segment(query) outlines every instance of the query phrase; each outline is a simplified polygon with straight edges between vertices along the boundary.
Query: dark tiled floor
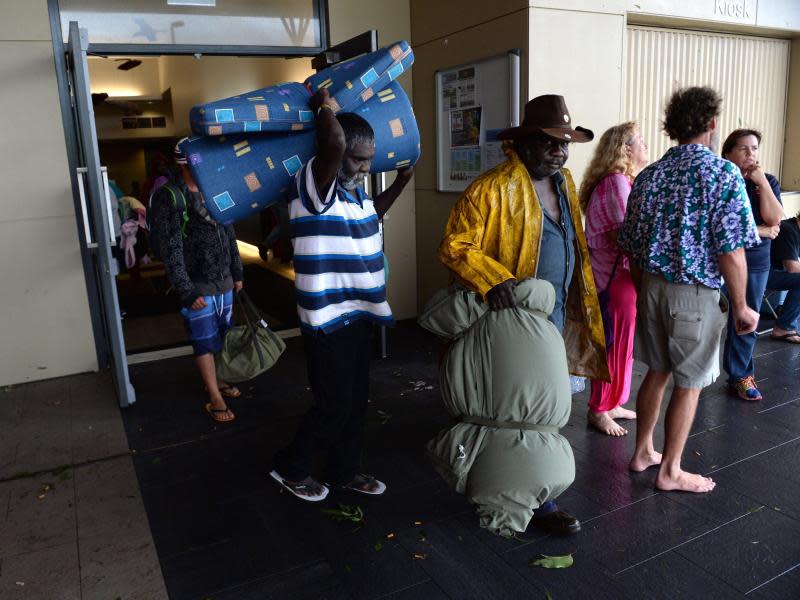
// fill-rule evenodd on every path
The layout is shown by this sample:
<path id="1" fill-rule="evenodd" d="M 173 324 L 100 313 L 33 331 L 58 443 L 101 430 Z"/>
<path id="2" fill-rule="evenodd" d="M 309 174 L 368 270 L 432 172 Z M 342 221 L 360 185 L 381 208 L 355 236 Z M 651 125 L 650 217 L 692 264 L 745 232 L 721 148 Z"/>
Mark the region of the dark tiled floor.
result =
<path id="1" fill-rule="evenodd" d="M 708 496 L 655 492 L 653 472 L 632 475 L 625 470 L 634 438 L 612 439 L 589 430 L 585 424 L 587 393 L 575 396 L 572 417 L 564 432 L 575 450 L 577 478 L 558 502 L 584 521 L 583 532 L 567 539 L 544 536 L 532 529 L 513 541 L 499 538 L 479 528 L 471 507 L 439 479 L 424 455 L 424 443 L 449 421 L 439 401 L 436 362 L 438 343 L 411 323 L 403 323 L 391 333 L 391 358 L 373 363 L 372 411 L 368 426 L 367 469 L 385 479 L 390 488 L 384 498 L 335 496 L 324 504 L 359 504 L 367 515 L 362 527 L 333 522 L 317 506 L 304 504 L 280 492 L 266 477 L 271 457 L 289 438 L 310 400 L 300 340 L 290 340 L 285 356 L 273 370 L 244 387 L 245 397 L 233 403 L 238 419 L 229 426 L 215 426 L 201 410 L 203 395 L 190 357 L 132 367 L 139 402 L 124 413 L 130 445 L 168 591 L 172 599 L 297 599 L 582 598 L 735 598 L 800 599 L 800 364 L 800 348 L 764 339 L 758 342 L 756 363 L 765 401 L 749 404 L 727 396 L 720 381 L 704 392 L 685 455 L 686 467 L 713 474 L 719 487 Z M 571 569 L 552 571 L 529 566 L 534 557 L 574 552 L 575 564 Z M 380 419 L 378 409 L 392 416 Z"/>

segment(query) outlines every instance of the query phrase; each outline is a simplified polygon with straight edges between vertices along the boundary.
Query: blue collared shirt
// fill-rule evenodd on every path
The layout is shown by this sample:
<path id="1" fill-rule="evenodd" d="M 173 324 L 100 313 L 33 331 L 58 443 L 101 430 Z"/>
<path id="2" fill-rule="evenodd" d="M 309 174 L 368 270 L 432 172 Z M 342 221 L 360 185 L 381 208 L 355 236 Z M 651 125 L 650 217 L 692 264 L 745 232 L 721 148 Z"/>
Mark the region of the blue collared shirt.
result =
<path id="1" fill-rule="evenodd" d="M 536 277 L 548 281 L 554 286 L 556 294 L 555 305 L 549 319 L 558 329 L 562 333 L 565 321 L 565 305 L 569 286 L 572 278 L 575 262 L 575 231 L 570 212 L 568 203 L 562 189 L 565 179 L 560 171 L 553 174 L 552 179 L 557 191 L 561 215 L 557 222 L 542 205 L 543 222 L 541 246 Z"/>

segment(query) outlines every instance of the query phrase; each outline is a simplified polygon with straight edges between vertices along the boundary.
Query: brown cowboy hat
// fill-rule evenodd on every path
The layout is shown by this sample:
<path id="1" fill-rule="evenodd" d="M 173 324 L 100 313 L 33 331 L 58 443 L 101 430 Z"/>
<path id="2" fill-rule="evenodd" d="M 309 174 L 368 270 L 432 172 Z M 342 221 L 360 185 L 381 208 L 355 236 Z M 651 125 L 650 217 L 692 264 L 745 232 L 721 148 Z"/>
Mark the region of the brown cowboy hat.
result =
<path id="1" fill-rule="evenodd" d="M 578 126 L 573 129 L 571 125 L 571 118 L 563 97 L 559 95 L 543 95 L 532 99 L 525 106 L 525 112 L 523 121 L 521 125 L 507 129 L 499 133 L 497 137 L 502 140 L 524 137 L 537 133 L 543 133 L 555 139 L 578 143 L 589 142 L 595 137 L 591 130 Z"/>

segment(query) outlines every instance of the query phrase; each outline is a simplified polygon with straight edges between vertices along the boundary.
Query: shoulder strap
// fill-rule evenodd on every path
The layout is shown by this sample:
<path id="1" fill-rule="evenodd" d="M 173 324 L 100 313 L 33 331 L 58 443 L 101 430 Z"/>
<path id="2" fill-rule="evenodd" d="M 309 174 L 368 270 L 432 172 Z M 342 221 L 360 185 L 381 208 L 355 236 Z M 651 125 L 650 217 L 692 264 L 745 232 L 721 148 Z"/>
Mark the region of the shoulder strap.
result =
<path id="1" fill-rule="evenodd" d="M 186 237 L 186 227 L 189 220 L 188 207 L 186 198 L 181 189 L 171 184 L 165 184 L 163 187 L 170 193 L 174 207 L 181 212 L 181 231 L 183 236 Z M 180 198 L 180 207 L 178 203 L 178 195 Z"/>

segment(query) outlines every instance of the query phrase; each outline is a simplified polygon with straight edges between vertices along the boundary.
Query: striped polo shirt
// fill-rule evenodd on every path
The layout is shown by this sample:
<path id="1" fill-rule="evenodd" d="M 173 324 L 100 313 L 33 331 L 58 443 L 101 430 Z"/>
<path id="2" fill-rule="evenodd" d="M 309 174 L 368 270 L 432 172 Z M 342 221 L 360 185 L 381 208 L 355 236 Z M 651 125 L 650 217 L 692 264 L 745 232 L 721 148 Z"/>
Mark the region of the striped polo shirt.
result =
<path id="1" fill-rule="evenodd" d="M 391 309 L 386 301 L 384 259 L 379 220 L 372 201 L 361 188 L 348 192 L 334 181 L 322 200 L 317 190 L 311 167 L 313 158 L 297 173 L 294 197 L 289 202 L 289 213 L 294 255 L 295 285 L 299 318 L 303 331 L 310 333 L 330 333 L 358 319 L 369 319 L 388 326 L 393 323 Z"/>

